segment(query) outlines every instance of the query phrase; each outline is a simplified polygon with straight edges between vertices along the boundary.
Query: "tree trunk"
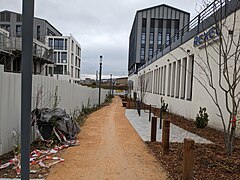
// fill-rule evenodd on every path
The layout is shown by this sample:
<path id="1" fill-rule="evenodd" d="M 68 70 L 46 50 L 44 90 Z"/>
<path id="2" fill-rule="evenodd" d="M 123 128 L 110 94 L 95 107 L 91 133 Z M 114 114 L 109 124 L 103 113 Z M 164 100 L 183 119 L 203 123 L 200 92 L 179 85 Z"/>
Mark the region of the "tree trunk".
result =
<path id="1" fill-rule="evenodd" d="M 226 134 L 227 137 L 225 139 L 225 147 L 227 151 L 227 155 L 231 156 L 233 152 L 233 148 L 235 136 L 235 132 L 236 128 L 232 126 L 229 134 Z"/>

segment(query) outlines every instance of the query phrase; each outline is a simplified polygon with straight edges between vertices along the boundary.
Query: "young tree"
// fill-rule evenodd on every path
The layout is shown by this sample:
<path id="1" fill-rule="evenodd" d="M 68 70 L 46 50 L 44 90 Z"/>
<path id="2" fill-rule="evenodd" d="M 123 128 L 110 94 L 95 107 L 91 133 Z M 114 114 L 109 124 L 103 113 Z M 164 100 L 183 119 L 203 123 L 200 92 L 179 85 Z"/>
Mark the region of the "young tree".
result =
<path id="1" fill-rule="evenodd" d="M 229 12 L 227 4 L 229 0 L 217 0 L 208 6 L 208 10 L 203 11 L 200 15 L 199 19 L 204 18 L 211 10 L 213 13 L 211 20 L 215 20 L 213 26 L 209 29 L 208 34 L 205 32 L 199 41 L 194 43 L 199 50 L 195 50 L 194 57 L 194 63 L 198 66 L 201 72 L 192 76 L 199 82 L 206 91 L 218 110 L 217 114 L 223 124 L 225 148 L 228 155 L 233 154 L 234 141 L 236 133 L 237 118 L 236 118 L 239 112 L 240 98 L 240 22 L 239 1 L 236 1 L 235 9 Z M 182 47 L 181 49 L 186 53 L 188 53 L 187 49 Z M 205 7 L 210 2 L 206 2 L 201 6 Z M 224 106 L 221 102 L 222 97 L 224 97 Z M 215 34 L 216 37 L 212 39 L 209 38 Z M 198 26 L 205 24 L 200 22 Z M 227 5 L 223 7 L 224 4 Z"/>

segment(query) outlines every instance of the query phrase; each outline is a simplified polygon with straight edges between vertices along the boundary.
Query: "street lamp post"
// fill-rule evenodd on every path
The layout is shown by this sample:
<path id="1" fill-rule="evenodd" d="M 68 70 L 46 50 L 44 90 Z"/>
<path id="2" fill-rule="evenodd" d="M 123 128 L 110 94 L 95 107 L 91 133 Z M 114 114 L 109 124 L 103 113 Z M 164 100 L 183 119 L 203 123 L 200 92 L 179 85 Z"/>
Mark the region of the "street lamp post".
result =
<path id="1" fill-rule="evenodd" d="M 112 95 L 112 74 L 110 74 L 110 95 Z"/>
<path id="2" fill-rule="evenodd" d="M 99 108 L 101 104 L 101 82 L 102 68 L 102 55 L 100 55 L 100 61 L 99 66 L 100 64 L 99 77 Z"/>

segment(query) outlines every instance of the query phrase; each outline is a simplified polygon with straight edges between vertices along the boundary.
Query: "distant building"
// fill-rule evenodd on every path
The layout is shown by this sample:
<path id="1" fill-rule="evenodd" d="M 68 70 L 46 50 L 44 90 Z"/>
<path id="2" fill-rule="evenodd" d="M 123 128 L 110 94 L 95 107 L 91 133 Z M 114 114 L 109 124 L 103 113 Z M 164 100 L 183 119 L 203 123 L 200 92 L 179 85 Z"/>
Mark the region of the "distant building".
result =
<path id="1" fill-rule="evenodd" d="M 152 59 L 159 52 L 163 51 L 163 44 L 166 44 L 166 46 L 170 46 L 171 42 L 170 43 L 170 38 L 174 35 L 176 35 L 176 41 L 179 37 L 179 30 L 186 26 L 188 24 L 190 17 L 190 13 L 175 8 L 164 4 L 152 7 L 140 10 L 138 10 L 135 16 L 130 35 L 129 40 L 129 49 L 128 66 L 128 70 L 129 74 L 136 73 L 139 67 L 143 65 Z"/>
<path id="2" fill-rule="evenodd" d="M 116 78 L 115 80 L 115 84 L 118 85 L 128 85 L 128 77 L 122 77 L 120 78 Z"/>
<path id="3" fill-rule="evenodd" d="M 68 36 L 47 36 L 46 39 L 50 48 L 53 49 L 53 59 L 55 64 L 54 71 L 54 77 L 58 79 L 70 81 L 68 82 L 73 83 L 80 83 L 80 75 L 81 55 L 81 47 L 79 43 L 74 39 L 72 35 Z"/>

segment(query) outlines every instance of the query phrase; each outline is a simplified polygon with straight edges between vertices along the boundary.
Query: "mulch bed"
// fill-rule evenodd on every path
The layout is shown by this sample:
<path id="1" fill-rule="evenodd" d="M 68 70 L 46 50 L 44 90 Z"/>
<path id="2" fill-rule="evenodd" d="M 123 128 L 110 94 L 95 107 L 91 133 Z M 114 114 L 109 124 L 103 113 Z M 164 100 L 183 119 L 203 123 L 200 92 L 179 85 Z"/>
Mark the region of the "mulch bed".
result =
<path id="1" fill-rule="evenodd" d="M 224 138 L 223 133 L 212 128 L 208 127 L 201 129 L 196 128 L 195 123 L 186 119 L 183 117 L 175 115 L 166 115 L 165 118 L 170 117 L 172 123 L 188 131 L 198 135 L 214 143 L 215 144 L 195 144 L 194 149 L 194 179 L 224 179 L 222 180 L 231 179 L 240 179 L 240 139 L 235 139 L 235 144 L 234 151 L 232 156 L 227 156 L 224 146 Z M 182 179 L 183 153 L 183 143 L 170 143 L 170 148 L 169 155 L 162 155 L 160 142 L 146 142 L 148 146 L 163 166 L 173 179 Z"/>

